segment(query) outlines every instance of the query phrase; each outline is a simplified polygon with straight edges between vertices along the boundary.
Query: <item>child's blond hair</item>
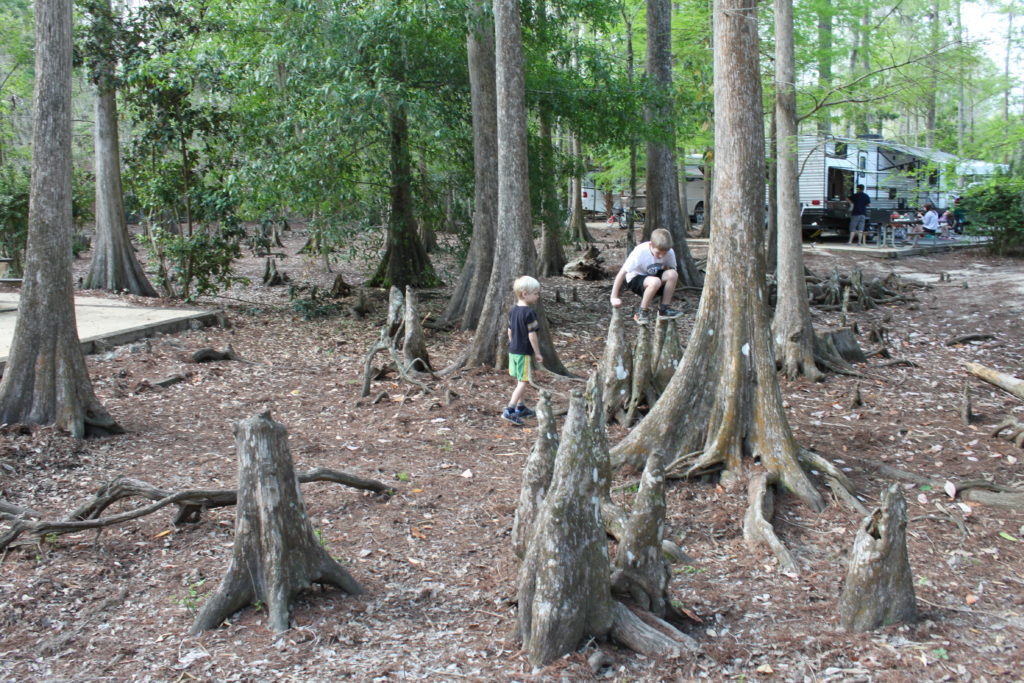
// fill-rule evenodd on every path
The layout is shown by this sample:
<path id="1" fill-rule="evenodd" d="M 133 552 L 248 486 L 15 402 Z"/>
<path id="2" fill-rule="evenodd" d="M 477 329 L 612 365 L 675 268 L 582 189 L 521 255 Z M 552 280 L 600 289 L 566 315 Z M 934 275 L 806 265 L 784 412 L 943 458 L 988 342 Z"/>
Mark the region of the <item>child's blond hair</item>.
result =
<path id="1" fill-rule="evenodd" d="M 673 248 L 673 239 L 671 233 L 666 229 L 660 228 L 652 231 L 650 241 L 652 246 L 657 249 L 667 251 Z"/>
<path id="2" fill-rule="evenodd" d="M 541 287 L 539 281 L 532 277 L 527 275 L 523 275 L 515 280 L 513 286 L 513 293 L 519 298 L 528 293 L 539 292 Z"/>

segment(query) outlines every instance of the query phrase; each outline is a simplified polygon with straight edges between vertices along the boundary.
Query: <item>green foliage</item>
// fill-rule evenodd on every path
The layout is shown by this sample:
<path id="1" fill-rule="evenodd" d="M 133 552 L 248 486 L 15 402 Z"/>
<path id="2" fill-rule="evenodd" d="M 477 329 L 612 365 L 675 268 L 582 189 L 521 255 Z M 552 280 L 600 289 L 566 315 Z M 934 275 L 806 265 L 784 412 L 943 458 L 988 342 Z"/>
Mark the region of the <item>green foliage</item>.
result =
<path id="1" fill-rule="evenodd" d="M 22 273 L 24 251 L 26 246 L 28 226 L 29 192 L 29 174 L 25 171 L 20 171 L 10 167 L 0 169 L 0 255 L 13 259 L 8 268 L 8 275 L 19 278 Z"/>
<path id="2" fill-rule="evenodd" d="M 231 269 L 233 261 L 241 255 L 241 245 L 246 232 L 237 224 L 230 224 L 218 228 L 202 229 L 190 235 L 178 234 L 156 227 L 152 228 L 151 252 L 168 266 L 157 278 L 157 284 L 167 289 L 169 284 L 186 302 L 201 296 L 215 293 L 236 283 L 248 283 L 248 279 L 233 275 Z"/>
<path id="3" fill-rule="evenodd" d="M 342 305 L 330 298 L 329 293 L 316 286 L 289 285 L 288 294 L 292 309 L 307 321 L 329 317 L 336 315 L 343 310 Z"/>
<path id="4" fill-rule="evenodd" d="M 186 593 L 175 598 L 174 602 L 180 606 L 186 609 L 191 613 L 195 613 L 198 609 L 202 601 L 203 593 L 199 590 L 205 583 L 207 579 L 202 579 L 186 584 Z"/>
<path id="5" fill-rule="evenodd" d="M 988 236 L 992 239 L 991 247 L 993 252 L 1003 255 L 1024 255 L 1024 177 L 1010 177 L 1000 176 L 968 189 L 962 200 L 962 204 L 971 232 Z"/>

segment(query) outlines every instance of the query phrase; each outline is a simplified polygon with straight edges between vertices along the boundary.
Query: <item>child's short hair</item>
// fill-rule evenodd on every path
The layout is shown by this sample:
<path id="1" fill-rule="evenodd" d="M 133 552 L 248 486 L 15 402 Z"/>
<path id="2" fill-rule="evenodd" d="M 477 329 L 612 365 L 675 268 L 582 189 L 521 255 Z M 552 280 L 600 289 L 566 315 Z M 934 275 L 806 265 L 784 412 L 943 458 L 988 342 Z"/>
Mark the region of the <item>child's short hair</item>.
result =
<path id="1" fill-rule="evenodd" d="M 527 275 L 523 275 L 515 280 L 513 286 L 513 291 L 517 297 L 521 297 L 524 294 L 536 292 L 540 291 L 541 287 L 539 281 L 532 277 Z"/>
<path id="2" fill-rule="evenodd" d="M 666 229 L 660 228 L 652 231 L 650 241 L 653 247 L 657 249 L 667 251 L 673 248 L 673 239 L 671 233 Z"/>

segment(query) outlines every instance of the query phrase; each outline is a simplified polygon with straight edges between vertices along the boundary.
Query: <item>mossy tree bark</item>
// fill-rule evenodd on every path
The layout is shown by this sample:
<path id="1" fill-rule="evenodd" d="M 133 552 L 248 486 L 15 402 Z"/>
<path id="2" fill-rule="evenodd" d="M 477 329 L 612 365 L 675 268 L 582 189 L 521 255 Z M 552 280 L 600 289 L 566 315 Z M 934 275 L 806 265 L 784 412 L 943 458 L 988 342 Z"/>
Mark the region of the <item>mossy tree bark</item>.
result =
<path id="1" fill-rule="evenodd" d="M 350 594 L 360 594 L 362 589 L 346 570 L 338 564 L 318 541 L 307 515 L 287 443 L 287 432 L 283 425 L 273 421 L 267 412 L 237 423 L 235 430 L 235 442 L 239 460 L 239 478 L 235 532 L 232 559 L 219 587 L 202 607 L 191 629 L 193 635 L 215 627 L 232 614 L 245 606 L 259 602 L 266 606 L 269 627 L 277 633 L 289 629 L 290 606 L 295 597 L 314 583 L 332 585 Z"/>
<path id="2" fill-rule="evenodd" d="M 872 630 L 895 622 L 915 620 L 917 614 L 912 572 L 909 564 L 905 533 L 908 520 L 906 503 L 899 485 L 892 485 L 883 492 L 881 504 L 862 524 L 858 531 L 850 557 L 846 579 L 839 603 L 840 623 L 847 629 L 859 631 Z"/>
<path id="3" fill-rule="evenodd" d="M 752 0 L 716 0 L 714 13 L 715 31 L 714 65 L 716 75 L 729 74 L 715 80 L 715 123 L 716 175 L 707 276 L 694 327 L 680 366 L 656 404 L 640 424 L 612 450 L 613 463 L 640 466 L 650 451 L 662 451 L 668 464 L 690 453 L 700 454 L 687 470 L 688 474 L 720 465 L 726 478 L 742 475 L 745 456 L 759 458 L 764 467 L 812 508 L 821 511 L 826 504 L 799 464 L 800 450 L 789 427 L 776 374 L 774 351 L 769 334 L 765 285 L 762 204 L 749 198 L 764 196 L 764 147 L 755 4 Z"/>
<path id="4" fill-rule="evenodd" d="M 75 320 L 71 264 L 72 209 L 71 114 L 72 9 L 69 0 L 39 0 L 35 6 L 36 23 L 35 80 L 33 111 L 33 149 L 30 194 L 28 238 L 19 312 L 8 360 L 0 386 L 0 423 L 54 424 L 77 438 L 123 432 L 95 397 L 80 344 Z"/>
<path id="5" fill-rule="evenodd" d="M 467 50 L 468 54 L 471 98 L 475 184 L 474 195 L 473 230 L 468 254 L 462 273 L 442 316 L 442 321 L 450 323 L 460 319 L 461 330 L 474 330 L 478 325 L 493 262 L 497 229 L 498 192 L 497 143 L 497 97 L 495 81 L 495 47 L 494 24 L 489 0 L 470 2 L 468 18 Z"/>

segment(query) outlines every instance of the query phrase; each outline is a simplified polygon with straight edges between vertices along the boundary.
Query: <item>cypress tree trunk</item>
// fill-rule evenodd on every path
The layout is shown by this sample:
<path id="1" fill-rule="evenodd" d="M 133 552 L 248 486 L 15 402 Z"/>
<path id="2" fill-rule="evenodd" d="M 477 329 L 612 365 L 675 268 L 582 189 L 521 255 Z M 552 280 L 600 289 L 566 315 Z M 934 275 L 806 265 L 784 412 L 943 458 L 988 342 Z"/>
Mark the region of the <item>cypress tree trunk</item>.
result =
<path id="1" fill-rule="evenodd" d="M 0 386 L 0 423 L 53 424 L 77 437 L 123 432 L 95 397 L 78 338 L 73 302 L 71 237 L 72 233 L 71 103 L 72 11 L 70 0 L 37 0 L 35 7 L 36 24 L 35 81 L 33 109 L 33 147 L 28 236 L 21 300 L 10 353 Z"/>
<path id="2" fill-rule="evenodd" d="M 494 261 L 479 322 L 465 361 L 470 366 L 495 365 L 498 350 L 506 339 L 506 313 L 513 303 L 511 285 L 516 276 L 535 273 L 535 252 L 532 237 L 531 211 L 528 181 L 527 129 L 523 48 L 519 7 L 515 0 L 497 0 L 494 4 L 496 46 L 497 134 L 498 150 L 498 220 Z M 535 307 L 541 326 L 539 337 L 546 368 L 556 373 L 567 374 L 554 347 L 541 300 Z"/>
<path id="3" fill-rule="evenodd" d="M 461 330 L 471 330 L 477 327 L 493 263 L 497 225 L 498 172 L 497 167 L 497 113 L 495 75 L 495 49 L 494 26 L 489 0 L 470 0 L 467 40 L 471 96 L 475 182 L 474 193 L 473 231 L 469 250 L 462 274 L 442 317 L 444 322 L 451 322 L 461 318 Z"/>
<path id="4" fill-rule="evenodd" d="M 775 109 L 776 139 L 778 150 L 777 167 L 777 299 L 772 328 L 777 363 L 788 378 L 794 379 L 802 375 L 816 381 L 823 377 L 815 362 L 815 336 L 810 314 L 802 249 L 802 230 L 799 212 L 797 155 L 797 128 L 792 0 L 775 0 L 776 60 L 776 94 Z"/>
<path id="5" fill-rule="evenodd" d="M 726 480 L 742 474 L 745 456 L 759 457 L 763 466 L 816 511 L 824 508 L 824 501 L 797 461 L 800 451 L 788 425 L 778 382 L 767 316 L 764 256 L 763 203 L 749 199 L 764 196 L 764 145 L 758 47 L 756 3 L 752 0 L 715 0 L 715 125 L 716 175 L 707 276 L 694 327 L 680 367 L 650 413 L 612 452 L 613 464 L 631 463 L 638 468 L 652 449 L 664 453 L 668 464 L 691 453 L 701 453 L 687 469 L 691 473 L 721 463 Z"/>
<path id="6" fill-rule="evenodd" d="M 439 284 L 419 234 L 415 220 L 411 187 L 412 177 L 412 167 L 410 154 L 407 111 L 404 104 L 393 104 L 389 112 L 390 195 L 390 210 L 387 248 L 380 265 L 367 285 L 375 287 L 431 287 Z"/>
<path id="7" fill-rule="evenodd" d="M 677 175 L 674 150 L 674 130 L 671 97 L 671 0 L 647 0 L 647 68 L 650 78 L 660 89 L 665 101 L 658 106 L 652 106 L 644 113 L 648 123 L 658 128 L 658 138 L 649 142 L 647 148 L 647 173 L 646 182 L 647 202 L 644 235 L 648 237 L 653 229 L 665 228 L 672 234 L 677 261 L 680 285 L 700 287 L 702 277 L 689 251 L 677 193 Z"/>
<path id="8" fill-rule="evenodd" d="M 157 296 L 157 292 L 147 278 L 133 250 L 124 210 L 120 160 L 116 92 L 110 83 L 114 66 L 105 62 L 98 67 L 97 89 L 95 95 L 94 150 L 96 206 L 95 211 L 96 234 L 91 263 L 83 286 L 89 289 L 102 289 L 152 297 Z M 101 10 L 109 15 L 111 6 L 107 3 Z M 110 16 L 96 19 L 109 22 Z"/>

